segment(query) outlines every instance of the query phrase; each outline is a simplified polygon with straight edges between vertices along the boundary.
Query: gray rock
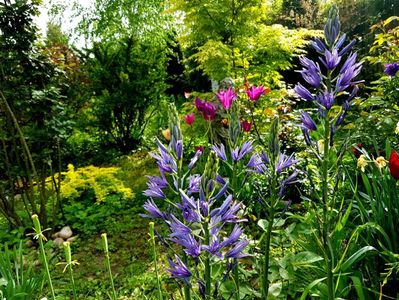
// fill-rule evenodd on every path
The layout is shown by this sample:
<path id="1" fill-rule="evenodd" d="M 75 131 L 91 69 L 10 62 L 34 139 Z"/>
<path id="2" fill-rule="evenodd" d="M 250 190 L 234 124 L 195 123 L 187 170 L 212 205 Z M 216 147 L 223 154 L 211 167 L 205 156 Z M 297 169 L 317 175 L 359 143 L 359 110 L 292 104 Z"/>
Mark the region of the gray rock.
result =
<path id="1" fill-rule="evenodd" d="M 78 236 L 76 235 L 77 236 L 73 236 L 67 239 L 68 242 L 72 242 L 76 240 Z"/>
<path id="2" fill-rule="evenodd" d="M 68 226 L 64 226 L 66 227 L 63 227 L 59 233 L 59 237 L 65 240 L 69 238 L 73 235 L 73 233 L 70 227 Z"/>

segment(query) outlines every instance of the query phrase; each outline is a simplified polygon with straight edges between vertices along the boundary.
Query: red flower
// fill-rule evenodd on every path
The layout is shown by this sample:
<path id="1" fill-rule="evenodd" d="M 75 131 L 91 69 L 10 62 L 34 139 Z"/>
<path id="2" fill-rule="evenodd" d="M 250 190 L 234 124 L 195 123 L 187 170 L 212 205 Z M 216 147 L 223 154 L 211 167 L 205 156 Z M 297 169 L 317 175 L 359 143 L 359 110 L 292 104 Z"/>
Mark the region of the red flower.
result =
<path id="1" fill-rule="evenodd" d="M 251 122 L 250 122 L 246 120 L 242 120 L 241 123 L 242 130 L 245 132 L 249 132 L 251 130 L 251 126 L 252 126 Z"/>
<path id="2" fill-rule="evenodd" d="M 195 119 L 195 115 L 194 113 L 190 113 L 184 116 L 185 123 L 186 122 L 188 125 L 192 125 Z"/>
<path id="3" fill-rule="evenodd" d="M 399 154 L 395 151 L 393 150 L 391 153 L 389 161 L 389 169 L 392 176 L 397 180 L 399 180 Z"/>

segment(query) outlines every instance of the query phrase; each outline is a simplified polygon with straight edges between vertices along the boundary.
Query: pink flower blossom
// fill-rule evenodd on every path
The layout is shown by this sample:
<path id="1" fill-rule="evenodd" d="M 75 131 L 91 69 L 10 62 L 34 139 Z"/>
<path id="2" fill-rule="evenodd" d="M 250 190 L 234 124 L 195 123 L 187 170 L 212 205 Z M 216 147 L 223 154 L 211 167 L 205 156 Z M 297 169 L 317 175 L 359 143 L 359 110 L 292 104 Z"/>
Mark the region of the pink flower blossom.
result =
<path id="1" fill-rule="evenodd" d="M 261 95 L 265 93 L 265 89 L 264 86 L 256 87 L 258 86 L 253 86 L 246 91 L 246 92 L 250 100 L 250 101 L 254 102 L 258 101 L 261 96 Z"/>
<path id="2" fill-rule="evenodd" d="M 189 125 L 192 125 L 194 123 L 195 119 L 195 115 L 194 113 L 190 113 L 184 116 L 184 118 L 185 122 Z"/>
<path id="3" fill-rule="evenodd" d="M 228 90 L 223 90 L 219 91 L 216 95 L 222 104 L 222 106 L 226 109 L 230 109 L 234 100 L 237 98 L 237 94 L 234 92 L 233 88 L 230 87 Z"/>
<path id="4" fill-rule="evenodd" d="M 246 120 L 242 120 L 241 123 L 242 130 L 245 132 L 249 132 L 251 130 L 252 124 L 252 123 Z"/>

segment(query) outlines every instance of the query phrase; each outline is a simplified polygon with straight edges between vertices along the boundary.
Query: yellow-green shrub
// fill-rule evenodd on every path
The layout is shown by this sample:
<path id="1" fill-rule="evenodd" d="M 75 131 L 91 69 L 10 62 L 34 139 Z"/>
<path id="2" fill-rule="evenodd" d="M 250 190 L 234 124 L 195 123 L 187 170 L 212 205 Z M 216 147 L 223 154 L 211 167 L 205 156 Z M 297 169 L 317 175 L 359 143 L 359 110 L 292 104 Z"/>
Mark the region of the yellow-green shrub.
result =
<path id="1" fill-rule="evenodd" d="M 134 197 L 131 189 L 126 187 L 122 181 L 117 176 L 121 169 L 117 167 L 103 167 L 89 166 L 75 169 L 73 165 L 69 163 L 68 167 L 68 171 L 62 174 L 63 178 L 61 185 L 61 198 L 76 198 L 80 196 L 83 191 L 92 189 L 94 193 L 97 202 L 101 202 L 105 200 L 106 197 L 112 194 L 119 194 L 128 199 Z"/>

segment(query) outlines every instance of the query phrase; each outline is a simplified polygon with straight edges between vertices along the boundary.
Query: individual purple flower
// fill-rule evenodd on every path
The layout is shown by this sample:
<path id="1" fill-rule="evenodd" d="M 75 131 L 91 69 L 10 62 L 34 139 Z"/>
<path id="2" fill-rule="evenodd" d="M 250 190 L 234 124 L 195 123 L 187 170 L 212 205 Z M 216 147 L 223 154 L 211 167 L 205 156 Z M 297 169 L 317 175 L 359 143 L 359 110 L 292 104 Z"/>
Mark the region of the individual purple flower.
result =
<path id="1" fill-rule="evenodd" d="M 299 96 L 303 99 L 308 101 L 312 101 L 314 100 L 314 96 L 310 93 L 311 92 L 299 83 L 295 86 L 294 90 L 297 94 Z"/>
<path id="2" fill-rule="evenodd" d="M 220 248 L 228 247 L 229 246 L 238 241 L 238 240 L 241 236 L 243 232 L 242 228 L 237 224 L 236 223 L 229 237 L 224 240 L 224 241 L 220 243 Z"/>
<path id="3" fill-rule="evenodd" d="M 309 131 L 306 127 L 302 127 L 301 129 L 304 136 L 305 143 L 309 146 L 313 145 L 312 144 L 312 142 L 310 136 Z"/>
<path id="4" fill-rule="evenodd" d="M 312 40 L 310 44 L 318 53 L 322 54 L 326 51 L 326 47 L 324 43 L 318 38 L 315 38 L 313 42 Z"/>
<path id="5" fill-rule="evenodd" d="M 221 253 L 220 252 L 221 249 L 219 237 L 215 234 L 214 234 L 210 236 L 210 241 L 209 245 L 204 245 L 203 244 L 202 249 L 208 252 L 214 256 L 221 258 L 223 257 Z"/>
<path id="6" fill-rule="evenodd" d="M 147 217 L 154 218 L 165 219 L 166 217 L 166 216 L 158 207 L 153 200 L 147 200 L 145 204 L 144 205 L 144 209 L 147 211 L 148 215 L 144 214 L 141 214 L 142 217 Z"/>
<path id="7" fill-rule="evenodd" d="M 316 98 L 319 103 L 326 109 L 329 110 L 332 106 L 334 102 L 335 98 L 335 97 L 333 92 L 328 92 L 327 90 L 323 92 L 325 93 L 319 93 Z"/>
<path id="8" fill-rule="evenodd" d="M 203 152 L 204 151 L 197 150 L 195 154 L 191 159 L 189 163 L 188 168 L 189 170 L 193 168 L 201 156 Z"/>
<path id="9" fill-rule="evenodd" d="M 306 111 L 302 111 L 301 116 L 301 120 L 304 127 L 311 131 L 313 131 L 317 130 L 317 127 L 315 123 L 310 116 Z"/>
<path id="10" fill-rule="evenodd" d="M 232 150 L 231 154 L 233 159 L 233 161 L 240 161 L 243 157 L 251 152 L 252 152 L 252 141 L 245 141 L 242 145 L 241 149 L 238 147 Z"/>
<path id="11" fill-rule="evenodd" d="M 155 198 L 164 199 L 166 197 L 164 193 L 159 187 L 155 186 L 149 186 L 149 188 L 148 189 L 144 191 L 144 195 L 148 197 Z"/>
<path id="12" fill-rule="evenodd" d="M 171 274 L 171 276 L 174 278 L 182 280 L 187 284 L 190 285 L 189 281 L 192 274 L 187 267 L 177 255 L 175 255 L 176 264 L 175 262 L 173 262 L 169 257 L 168 260 L 170 268 L 166 270 Z"/>
<path id="13" fill-rule="evenodd" d="M 216 95 L 220 101 L 222 105 L 225 109 L 230 109 L 234 100 L 237 98 L 237 94 L 235 93 L 233 88 L 230 87 L 229 89 L 219 91 Z"/>
<path id="14" fill-rule="evenodd" d="M 356 57 L 357 57 L 356 53 L 354 53 L 349 56 L 347 60 L 342 67 L 339 75 L 338 76 L 336 83 L 336 91 L 339 92 L 343 91 L 351 85 L 355 85 L 356 84 L 360 82 L 352 82 L 352 81 L 355 77 L 359 75 L 362 68 L 362 63 L 356 63 Z"/>
<path id="15" fill-rule="evenodd" d="M 285 179 L 280 183 L 279 196 L 281 198 L 283 197 L 286 190 L 288 186 L 293 184 L 297 182 L 298 182 L 297 177 L 299 173 L 298 171 L 294 171 L 290 176 Z"/>
<path id="16" fill-rule="evenodd" d="M 200 245 L 192 234 L 188 234 L 188 235 L 176 237 L 177 238 L 171 238 L 170 240 L 175 243 L 180 245 L 184 248 L 184 252 L 188 255 L 194 257 L 196 257 L 200 256 L 202 247 Z"/>
<path id="17" fill-rule="evenodd" d="M 188 181 L 189 181 L 187 191 L 189 196 L 190 195 L 194 193 L 199 193 L 200 186 L 201 182 L 201 176 L 197 174 L 189 176 Z"/>
<path id="18" fill-rule="evenodd" d="M 217 109 L 216 111 L 216 106 L 212 103 L 205 101 L 204 101 L 197 97 L 195 100 L 195 104 L 197 108 L 201 113 L 202 111 L 203 116 L 206 121 L 210 121 L 215 119 L 216 117 Z"/>
<path id="19" fill-rule="evenodd" d="M 399 70 L 399 64 L 396 62 L 395 62 L 391 64 L 385 64 L 385 69 L 384 73 L 389 76 L 392 77 L 394 77 Z"/>
<path id="20" fill-rule="evenodd" d="M 261 96 L 262 95 L 265 93 L 265 89 L 264 86 L 258 86 L 260 87 L 255 86 L 251 86 L 246 92 L 248 97 L 250 101 L 255 102 L 257 102 Z"/>
<path id="21" fill-rule="evenodd" d="M 323 64 L 328 70 L 332 70 L 336 68 L 341 60 L 341 56 L 338 55 L 338 51 L 335 49 L 331 52 L 328 50 L 325 51 L 325 59 L 321 58 L 320 59 Z"/>
<path id="22" fill-rule="evenodd" d="M 170 236 L 171 238 L 175 237 L 184 236 L 192 233 L 192 231 L 189 227 L 184 224 L 173 215 L 172 214 L 167 222 L 169 225 L 171 232 Z"/>
<path id="23" fill-rule="evenodd" d="M 318 64 L 309 59 L 305 57 L 300 57 L 300 62 L 301 64 L 304 68 L 300 71 L 299 71 L 304 79 L 306 81 L 311 85 L 316 88 L 319 88 L 321 84 L 322 78 L 320 68 Z"/>
<path id="24" fill-rule="evenodd" d="M 294 155 L 292 154 L 289 156 L 285 155 L 284 153 L 280 153 L 279 157 L 277 162 L 276 169 L 277 174 L 279 174 L 285 169 L 297 163 L 298 161 L 299 160 L 295 160 Z"/>
<path id="25" fill-rule="evenodd" d="M 215 152 L 219 159 L 224 160 L 222 161 L 227 161 L 227 159 L 225 151 L 225 146 L 222 144 L 219 145 L 221 146 L 217 146 L 216 144 L 212 146 L 211 149 Z"/>
<path id="26" fill-rule="evenodd" d="M 238 242 L 237 242 L 232 249 L 225 254 L 225 257 L 228 258 L 241 258 L 249 256 L 248 254 L 245 254 L 241 252 L 246 248 L 249 243 L 247 240 L 242 240 Z"/>

